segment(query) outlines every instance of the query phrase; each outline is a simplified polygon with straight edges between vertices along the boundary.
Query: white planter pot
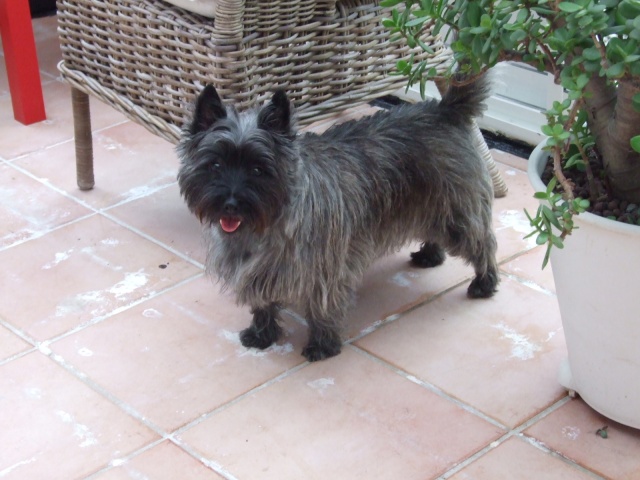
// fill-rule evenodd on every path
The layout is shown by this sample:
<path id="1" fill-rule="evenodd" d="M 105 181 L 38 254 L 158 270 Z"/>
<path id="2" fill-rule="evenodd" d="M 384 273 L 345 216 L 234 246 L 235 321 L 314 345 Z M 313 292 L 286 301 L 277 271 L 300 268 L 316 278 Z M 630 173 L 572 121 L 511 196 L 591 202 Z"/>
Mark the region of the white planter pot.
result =
<path id="1" fill-rule="evenodd" d="M 602 218 L 586 212 L 573 218 L 578 229 L 565 239 L 565 249 L 552 249 L 551 262 L 569 357 L 559 370 L 559 381 L 564 387 L 579 394 L 592 408 L 611 419 L 629 426 L 640 428 L 640 226 L 634 226 Z M 540 179 L 548 154 L 542 150 L 542 143 L 532 152 L 528 166 L 529 178 L 536 191 L 544 191 L 545 187 Z"/>

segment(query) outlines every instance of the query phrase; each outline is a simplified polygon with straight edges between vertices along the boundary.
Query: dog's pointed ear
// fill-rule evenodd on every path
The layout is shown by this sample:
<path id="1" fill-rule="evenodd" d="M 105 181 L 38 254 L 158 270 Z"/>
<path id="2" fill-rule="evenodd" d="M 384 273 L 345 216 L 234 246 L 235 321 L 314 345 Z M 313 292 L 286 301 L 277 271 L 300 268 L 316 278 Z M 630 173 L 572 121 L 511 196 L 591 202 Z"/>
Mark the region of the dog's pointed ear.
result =
<path id="1" fill-rule="evenodd" d="M 271 101 L 261 109 L 258 115 L 257 123 L 259 128 L 285 135 L 289 135 L 292 133 L 291 116 L 291 106 L 288 98 L 286 94 L 283 90 L 277 90 L 273 95 Z"/>
<path id="2" fill-rule="evenodd" d="M 196 100 L 194 116 L 190 128 L 192 134 L 207 130 L 216 122 L 221 119 L 226 118 L 227 114 L 226 109 L 213 85 L 209 84 L 201 91 Z"/>

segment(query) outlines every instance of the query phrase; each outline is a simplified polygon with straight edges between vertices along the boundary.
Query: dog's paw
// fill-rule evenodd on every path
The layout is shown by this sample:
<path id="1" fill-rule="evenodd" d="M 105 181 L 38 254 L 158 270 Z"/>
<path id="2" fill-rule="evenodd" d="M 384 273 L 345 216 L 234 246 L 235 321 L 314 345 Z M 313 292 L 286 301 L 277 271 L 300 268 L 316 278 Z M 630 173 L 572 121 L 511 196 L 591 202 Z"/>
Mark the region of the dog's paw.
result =
<path id="1" fill-rule="evenodd" d="M 302 355 L 310 362 L 320 361 L 337 355 L 341 352 L 341 342 L 328 342 L 310 342 L 303 348 Z"/>
<path id="2" fill-rule="evenodd" d="M 420 251 L 411 253 L 411 265 L 420 268 L 432 268 L 441 265 L 445 259 L 445 254 L 443 250 L 437 247 L 433 248 L 423 246 Z"/>
<path id="3" fill-rule="evenodd" d="M 470 298 L 487 298 L 492 297 L 497 290 L 498 277 L 493 274 L 488 274 L 481 276 L 476 276 L 472 281 L 467 290 L 467 296 Z"/>
<path id="4" fill-rule="evenodd" d="M 279 327 L 276 329 L 264 329 L 259 332 L 252 326 L 240 332 L 240 340 L 243 346 L 250 348 L 255 348 L 263 350 L 269 347 L 278 340 L 280 333 Z"/>

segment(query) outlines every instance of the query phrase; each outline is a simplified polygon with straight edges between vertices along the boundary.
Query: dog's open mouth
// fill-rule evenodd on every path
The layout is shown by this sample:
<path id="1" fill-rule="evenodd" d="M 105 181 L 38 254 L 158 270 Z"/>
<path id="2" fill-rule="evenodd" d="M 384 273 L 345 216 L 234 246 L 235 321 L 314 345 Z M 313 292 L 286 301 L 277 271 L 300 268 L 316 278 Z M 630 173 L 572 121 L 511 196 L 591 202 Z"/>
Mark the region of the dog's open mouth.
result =
<path id="1" fill-rule="evenodd" d="M 240 227 L 242 220 L 239 216 L 223 216 L 220 220 L 220 225 L 223 231 L 227 233 L 232 233 L 236 231 Z"/>

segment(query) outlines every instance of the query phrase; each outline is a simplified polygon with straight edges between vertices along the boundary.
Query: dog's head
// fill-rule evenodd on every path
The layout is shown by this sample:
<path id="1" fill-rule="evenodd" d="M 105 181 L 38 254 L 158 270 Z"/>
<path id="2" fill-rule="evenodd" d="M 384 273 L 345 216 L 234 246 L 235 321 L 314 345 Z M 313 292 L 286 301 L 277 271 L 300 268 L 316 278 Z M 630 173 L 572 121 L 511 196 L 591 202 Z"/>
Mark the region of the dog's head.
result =
<path id="1" fill-rule="evenodd" d="M 283 91 L 277 91 L 266 105 L 260 109 L 238 114 L 233 107 L 225 107 L 214 87 L 208 84 L 197 98 L 194 115 L 191 123 L 184 131 L 178 149 L 181 162 L 178 179 L 181 192 L 189 208 L 203 223 L 216 224 L 228 235 L 245 230 L 261 233 L 278 219 L 289 198 L 290 186 L 295 176 L 298 161 L 293 149 L 294 130 L 289 100 Z"/>

